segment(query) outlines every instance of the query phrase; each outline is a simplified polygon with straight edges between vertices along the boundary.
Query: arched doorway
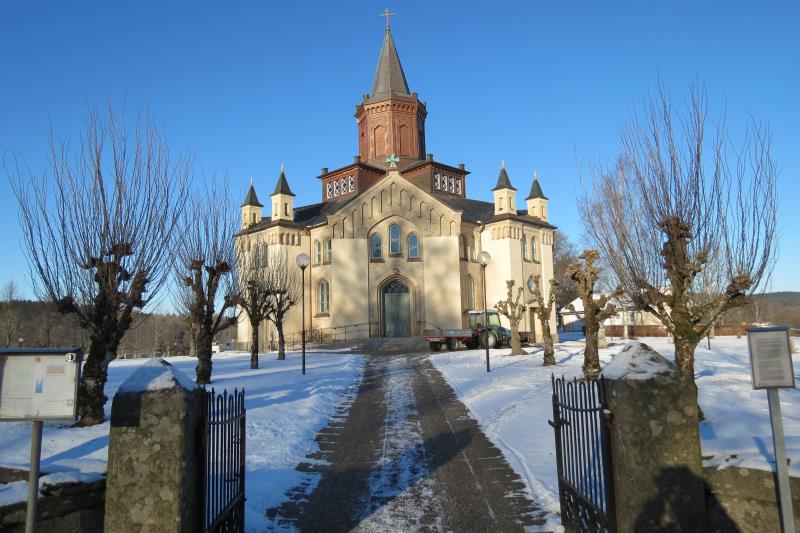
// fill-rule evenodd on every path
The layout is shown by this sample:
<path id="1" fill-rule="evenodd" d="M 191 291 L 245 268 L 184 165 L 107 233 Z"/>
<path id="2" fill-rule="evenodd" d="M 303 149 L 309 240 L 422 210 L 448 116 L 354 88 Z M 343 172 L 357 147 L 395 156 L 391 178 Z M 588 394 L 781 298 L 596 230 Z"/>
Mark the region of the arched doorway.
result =
<path id="1" fill-rule="evenodd" d="M 411 292 L 408 286 L 402 281 L 398 279 L 394 279 L 384 285 L 381 290 L 383 326 L 384 335 L 387 337 L 406 337 L 411 335 Z"/>

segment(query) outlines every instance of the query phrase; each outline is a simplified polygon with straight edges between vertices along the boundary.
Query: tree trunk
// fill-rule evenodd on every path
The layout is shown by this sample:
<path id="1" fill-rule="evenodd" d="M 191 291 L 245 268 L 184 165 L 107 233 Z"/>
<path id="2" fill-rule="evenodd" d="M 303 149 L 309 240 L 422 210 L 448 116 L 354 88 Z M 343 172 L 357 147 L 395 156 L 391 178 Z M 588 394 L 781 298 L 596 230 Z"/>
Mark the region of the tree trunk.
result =
<path id="1" fill-rule="evenodd" d="M 678 368 L 682 372 L 694 382 L 694 355 L 697 343 L 686 339 L 677 337 L 674 337 L 675 349 L 675 361 Z"/>
<path id="2" fill-rule="evenodd" d="M 586 334 L 585 341 L 584 364 L 582 368 L 584 375 L 587 379 L 596 379 L 600 372 L 597 338 L 598 333 L 596 324 L 585 318 L 584 321 Z"/>
<path id="3" fill-rule="evenodd" d="M 198 327 L 196 346 L 197 354 L 196 383 L 199 385 L 211 384 L 212 364 L 212 345 L 213 339 L 206 327 Z"/>
<path id="4" fill-rule="evenodd" d="M 250 369 L 258 369 L 259 367 L 258 349 L 259 339 L 258 323 L 251 323 L 251 350 Z"/>
<path id="5" fill-rule="evenodd" d="M 556 361 L 554 355 L 554 349 L 553 340 L 550 328 L 549 320 L 540 315 L 540 323 L 543 335 L 543 343 L 544 347 L 543 358 L 543 366 L 549 366 L 556 365 Z"/>
<path id="6" fill-rule="evenodd" d="M 526 353 L 522 351 L 519 332 L 519 324 L 515 321 L 510 321 L 511 331 L 511 355 L 523 355 Z"/>
<path id="7" fill-rule="evenodd" d="M 285 349 L 285 338 L 282 321 L 276 321 L 275 324 L 277 330 L 278 336 L 278 349 L 277 360 L 286 360 Z"/>
<path id="8" fill-rule="evenodd" d="M 78 410 L 80 419 L 76 426 L 89 426 L 99 424 L 104 421 L 104 408 L 107 398 L 104 393 L 104 387 L 107 380 L 107 366 L 106 359 L 109 343 L 106 339 L 99 339 L 92 336 L 88 355 L 83 368 L 78 393 Z"/>

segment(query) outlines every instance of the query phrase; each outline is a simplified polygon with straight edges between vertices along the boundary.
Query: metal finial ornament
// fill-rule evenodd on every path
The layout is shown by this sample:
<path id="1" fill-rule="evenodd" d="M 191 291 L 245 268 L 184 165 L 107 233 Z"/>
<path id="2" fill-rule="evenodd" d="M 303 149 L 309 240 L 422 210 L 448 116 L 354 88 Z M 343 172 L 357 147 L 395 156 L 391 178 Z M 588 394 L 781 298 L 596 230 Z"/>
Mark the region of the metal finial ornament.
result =
<path id="1" fill-rule="evenodd" d="M 254 179 L 251 175 L 250 182 L 250 186 L 252 187 L 254 183 Z"/>
<path id="2" fill-rule="evenodd" d="M 505 160 L 501 160 L 501 168 L 505 168 Z"/>
<path id="3" fill-rule="evenodd" d="M 281 167 L 281 173 L 284 173 L 284 165 L 282 162 Z"/>
<path id="4" fill-rule="evenodd" d="M 395 14 L 390 12 L 389 12 L 388 8 L 385 8 L 384 12 L 378 16 L 382 16 L 386 18 L 386 31 L 390 30 L 389 17 L 391 16 L 395 16 Z"/>
<path id="5" fill-rule="evenodd" d="M 534 181 L 538 181 L 538 172 L 536 171 L 534 171 Z"/>
<path id="6" fill-rule="evenodd" d="M 397 168 L 397 164 L 400 160 L 398 156 L 396 154 L 392 153 L 386 159 L 386 163 L 390 164 L 389 165 L 389 168 Z"/>

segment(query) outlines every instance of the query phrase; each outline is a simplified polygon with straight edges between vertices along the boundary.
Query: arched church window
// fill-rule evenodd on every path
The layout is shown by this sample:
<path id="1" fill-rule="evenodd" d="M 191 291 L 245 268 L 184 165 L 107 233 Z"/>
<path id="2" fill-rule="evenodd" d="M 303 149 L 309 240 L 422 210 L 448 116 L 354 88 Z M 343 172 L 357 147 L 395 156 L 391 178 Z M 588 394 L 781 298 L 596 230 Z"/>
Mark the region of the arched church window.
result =
<path id="1" fill-rule="evenodd" d="M 402 253 L 400 240 L 401 232 L 399 225 L 395 224 L 391 224 L 389 227 L 389 234 L 390 244 L 389 253 L 393 255 L 400 254 Z"/>
<path id="2" fill-rule="evenodd" d="M 382 259 L 382 246 L 381 239 L 379 235 L 375 234 L 370 239 L 370 259 Z"/>
<path id="3" fill-rule="evenodd" d="M 269 243 L 263 242 L 261 248 L 261 256 L 259 259 L 259 264 L 263 267 L 268 266 L 269 262 Z"/>
<path id="4" fill-rule="evenodd" d="M 321 246 L 319 241 L 315 240 L 313 244 L 314 258 L 314 263 L 319 265 L 322 261 Z"/>
<path id="5" fill-rule="evenodd" d="M 318 283 L 317 292 L 317 312 L 320 314 L 325 314 L 329 313 L 330 294 L 329 285 L 326 279 L 321 279 Z"/>
<path id="6" fill-rule="evenodd" d="M 463 235 L 459 235 L 459 258 L 464 259 L 466 259 L 466 250 L 465 239 Z"/>
<path id="7" fill-rule="evenodd" d="M 418 236 L 413 233 L 408 235 L 408 259 L 418 259 L 420 256 Z"/>
<path id="8" fill-rule="evenodd" d="M 475 309 L 475 287 L 473 278 L 468 274 L 465 279 L 465 299 L 464 299 L 467 310 L 471 310 Z"/>
<path id="9" fill-rule="evenodd" d="M 527 261 L 528 259 L 527 241 L 525 237 L 523 236 L 520 242 L 521 242 L 521 249 L 522 259 Z"/>
<path id="10" fill-rule="evenodd" d="M 332 254 L 332 242 L 330 238 L 326 238 L 323 242 L 323 262 L 327 264 L 331 262 Z"/>
<path id="11" fill-rule="evenodd" d="M 468 246 L 468 256 L 471 261 L 476 261 L 477 256 L 476 255 L 475 241 L 474 237 L 469 237 Z"/>
<path id="12" fill-rule="evenodd" d="M 537 261 L 539 260 L 537 252 L 537 241 L 536 237 L 532 237 L 531 240 L 531 253 L 532 259 L 533 261 Z"/>

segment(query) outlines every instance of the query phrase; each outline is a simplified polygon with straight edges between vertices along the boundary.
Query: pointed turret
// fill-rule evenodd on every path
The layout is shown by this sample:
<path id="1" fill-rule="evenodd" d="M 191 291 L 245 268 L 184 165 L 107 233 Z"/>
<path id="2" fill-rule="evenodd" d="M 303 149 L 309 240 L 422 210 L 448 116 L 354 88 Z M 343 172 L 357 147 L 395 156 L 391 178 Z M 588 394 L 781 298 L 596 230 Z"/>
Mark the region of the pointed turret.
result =
<path id="1" fill-rule="evenodd" d="M 242 222 L 242 229 L 257 223 L 262 220 L 262 209 L 263 205 L 259 202 L 254 186 L 252 177 L 251 180 L 250 185 L 246 196 L 241 206 Z"/>
<path id="2" fill-rule="evenodd" d="M 396 96 L 410 96 L 409 88 L 396 49 L 390 30 L 387 26 L 382 47 L 380 53 L 371 93 L 369 98 L 378 98 Z"/>
<path id="3" fill-rule="evenodd" d="M 511 183 L 505 167 L 504 160 L 501 164 L 501 170 L 498 177 L 496 185 L 492 190 L 494 195 L 495 211 L 495 215 L 509 213 L 516 214 L 515 199 L 515 194 L 516 190 Z"/>
<path id="4" fill-rule="evenodd" d="M 271 196 L 272 206 L 271 221 L 283 220 L 293 220 L 293 200 L 295 195 L 291 190 L 285 175 L 284 168 L 282 164 L 280 174 L 274 191 Z"/>
<path id="5" fill-rule="evenodd" d="M 546 222 L 548 217 L 547 212 L 548 198 L 544 195 L 538 179 L 538 174 L 534 171 L 534 177 L 528 197 L 526 199 L 527 209 L 528 215 L 536 217 Z"/>

